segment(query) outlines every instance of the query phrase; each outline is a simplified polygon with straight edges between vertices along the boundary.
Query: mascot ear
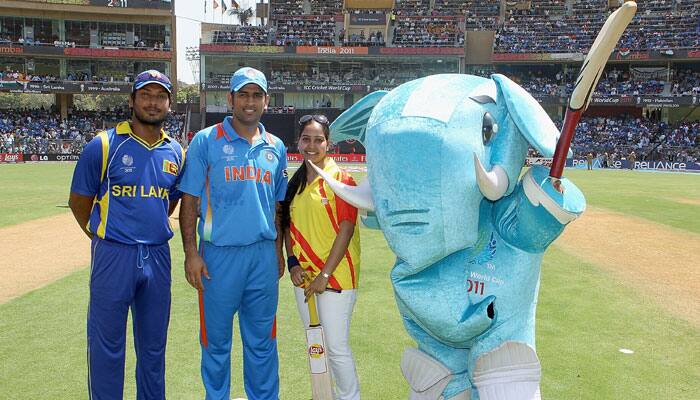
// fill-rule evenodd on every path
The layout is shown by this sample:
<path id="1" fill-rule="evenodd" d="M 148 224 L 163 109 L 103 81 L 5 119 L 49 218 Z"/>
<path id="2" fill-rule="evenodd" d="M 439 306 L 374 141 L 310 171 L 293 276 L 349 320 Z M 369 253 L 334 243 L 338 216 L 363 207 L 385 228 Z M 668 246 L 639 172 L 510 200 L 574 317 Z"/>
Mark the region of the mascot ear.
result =
<path id="1" fill-rule="evenodd" d="M 330 125 L 331 137 L 332 141 L 336 143 L 342 141 L 351 139 L 360 141 L 364 146 L 366 127 L 373 109 L 388 92 L 386 91 L 375 91 L 364 97 L 337 117 L 334 122 Z"/>
<path id="2" fill-rule="evenodd" d="M 490 77 L 497 83 L 499 102 L 505 101 L 509 114 L 515 123 L 518 129 L 523 135 L 529 144 L 537 150 L 545 157 L 551 157 L 553 156 L 560 133 L 550 118 L 541 106 L 528 92 L 505 76 L 500 74 L 495 74 Z M 567 157 L 571 157 L 573 154 L 570 149 Z"/>
<path id="3" fill-rule="evenodd" d="M 389 91 L 376 91 L 369 94 L 361 99 L 351 107 L 338 116 L 330 126 L 331 138 L 334 143 L 350 139 L 360 141 L 364 146 L 367 123 L 371 115 L 374 108 L 379 102 Z M 371 211 L 361 210 L 360 219 L 365 226 L 371 229 L 381 229 L 376 214 Z"/>

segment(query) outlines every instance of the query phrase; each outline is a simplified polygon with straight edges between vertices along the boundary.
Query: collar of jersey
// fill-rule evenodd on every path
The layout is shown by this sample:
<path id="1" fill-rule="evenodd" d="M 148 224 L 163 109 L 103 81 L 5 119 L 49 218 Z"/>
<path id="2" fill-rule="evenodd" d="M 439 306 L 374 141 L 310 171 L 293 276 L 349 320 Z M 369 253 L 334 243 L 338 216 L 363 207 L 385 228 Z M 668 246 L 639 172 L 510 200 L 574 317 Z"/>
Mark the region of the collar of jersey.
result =
<path id="1" fill-rule="evenodd" d="M 226 116 L 222 124 L 223 130 L 221 131 L 226 139 L 230 142 L 236 139 L 240 139 L 248 143 L 247 139 L 243 138 L 239 135 L 237 133 L 232 125 L 232 116 Z M 258 127 L 260 134 L 260 139 L 265 143 L 269 144 L 264 126 L 259 121 Z M 217 133 L 217 138 L 221 137 Z M 258 142 L 252 144 L 254 145 L 258 143 Z"/>
<path id="2" fill-rule="evenodd" d="M 124 121 L 117 124 L 116 129 L 116 133 L 120 135 L 128 135 L 142 145 L 148 149 L 151 150 L 159 146 L 166 140 L 170 140 L 170 139 L 161 128 L 161 135 L 160 139 L 151 145 L 147 142 L 134 134 L 128 121 Z"/>

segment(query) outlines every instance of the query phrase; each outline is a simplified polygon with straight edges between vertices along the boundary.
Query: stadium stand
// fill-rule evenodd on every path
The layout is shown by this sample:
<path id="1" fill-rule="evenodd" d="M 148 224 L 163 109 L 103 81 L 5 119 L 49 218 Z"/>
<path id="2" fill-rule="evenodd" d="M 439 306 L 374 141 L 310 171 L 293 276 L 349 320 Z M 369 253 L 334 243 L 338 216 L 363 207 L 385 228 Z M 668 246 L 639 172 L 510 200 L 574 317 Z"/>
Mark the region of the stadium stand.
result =
<path id="1" fill-rule="evenodd" d="M 422 16 L 429 15 L 430 4 L 430 0 L 395 0 L 394 13 L 398 16 Z"/>
<path id="2" fill-rule="evenodd" d="M 529 64 L 500 62 L 467 72 L 487 76 L 495 72 L 506 74 L 540 100 L 551 115 L 558 115 L 573 86 L 581 62 L 570 54 L 584 55 L 590 47 L 605 18 L 617 6 L 609 0 L 520 0 L 503 2 L 496 0 L 396 0 L 390 9 L 345 9 L 342 0 L 270 0 L 270 18 L 265 26 L 237 25 L 217 26 L 208 37 L 211 44 L 251 46 L 286 46 L 284 54 L 267 59 L 253 52 L 238 54 L 242 59 L 206 69 L 206 83 L 218 86 L 216 113 L 225 110 L 224 92 L 231 74 L 240 63 L 252 61 L 268 75 L 270 86 L 295 93 L 280 93 L 266 112 L 287 118 L 309 108 L 337 113 L 370 90 L 393 87 L 421 76 L 447 72 L 464 72 L 464 65 L 454 61 L 465 44 L 465 31 L 495 31 L 493 50 L 495 54 L 528 56 Z M 594 117 L 585 117 L 578 127 L 572 148 L 576 156 L 607 153 L 623 157 L 633 149 L 641 159 L 649 157 L 689 161 L 700 158 L 700 122 L 670 111 L 659 107 L 644 107 L 642 100 L 662 98 L 658 105 L 681 97 L 680 105 L 690 116 L 700 94 L 700 65 L 690 56 L 680 62 L 673 58 L 676 52 L 687 54 L 700 51 L 700 0 L 652 0 L 639 3 L 638 13 L 616 48 L 617 60 L 605 70 L 593 96 L 625 101 L 626 108 L 613 109 L 599 104 Z M 63 121 L 55 113 L 15 112 L 0 111 L 1 151 L 24 149 L 76 152 L 92 131 L 108 126 L 119 115 L 75 112 Z M 7 56 L 0 74 L 0 81 L 41 82 L 79 81 L 128 83 L 132 78 L 119 64 L 104 62 L 98 65 L 81 66 L 68 59 L 66 70 L 45 70 L 28 73 L 22 63 Z M 66 21 L 64 41 L 59 41 L 47 20 L 37 20 L 33 40 L 27 41 L 20 26 L 9 20 L 0 26 L 0 44 L 67 47 L 88 47 L 91 39 L 84 22 Z M 141 25 L 133 43 L 124 34 L 124 29 L 114 24 L 99 22 L 99 46 L 122 48 L 168 50 L 164 32 Z M 337 48 L 327 50 L 338 57 L 320 61 L 311 56 L 317 49 L 307 48 L 297 58 L 294 46 L 343 46 L 368 48 L 344 50 L 346 55 L 356 50 L 362 57 L 341 56 Z M 347 25 L 351 14 L 381 14 L 380 24 Z M 179 133 L 193 128 L 184 126 L 185 114 L 175 114 L 168 122 L 168 129 Z M 644 58 L 624 60 L 630 53 L 652 51 L 661 54 L 661 59 L 646 64 Z M 420 54 L 436 54 L 430 58 L 408 57 L 414 48 Z M 437 58 L 443 54 L 452 56 L 452 61 Z M 566 61 L 546 63 L 558 57 Z M 327 87 L 316 94 L 316 87 Z M 73 143 L 65 149 L 62 143 Z"/>
<path id="3" fill-rule="evenodd" d="M 59 114 L 51 110 L 37 109 L 33 110 L 0 110 L 0 153 L 29 153 L 52 154 L 79 154 L 85 144 L 91 140 L 97 132 L 108 128 L 123 120 L 128 119 L 127 110 L 121 109 L 108 110 L 99 112 L 93 112 L 74 110 L 67 119 L 61 119 Z M 164 130 L 172 137 L 178 141 L 182 141 L 185 114 L 179 113 L 171 113 L 164 125 Z"/>
<path id="4" fill-rule="evenodd" d="M 538 0 L 507 2 L 505 20 L 499 21 L 500 1 L 450 0 L 421 0 L 396 0 L 393 10 L 374 10 L 370 12 L 385 12 L 392 17 L 392 42 L 368 30 L 363 38 L 357 34 L 346 34 L 344 30 L 335 31 L 333 16 L 343 15 L 342 1 L 324 1 L 316 0 L 306 3 L 300 0 L 271 0 L 271 24 L 265 27 L 235 27 L 215 34 L 214 43 L 294 45 L 335 45 L 335 33 L 339 33 L 339 44 L 351 46 L 444 47 L 461 47 L 464 42 L 464 30 L 496 30 L 495 53 L 554 53 L 587 52 L 610 10 L 607 0 L 576 0 L 567 5 L 566 0 Z M 622 51 L 655 50 L 671 50 L 675 48 L 694 48 L 700 46 L 700 2 L 696 0 L 656 0 L 641 3 L 640 10 L 618 45 Z"/>
<path id="5" fill-rule="evenodd" d="M 398 47 L 453 47 L 459 45 L 457 40 L 460 30 L 458 26 L 458 20 L 454 17 L 428 16 L 414 16 L 401 17 L 397 18 L 393 34 L 394 40 L 394 45 Z"/>
<path id="6" fill-rule="evenodd" d="M 313 15 L 341 15 L 344 1 L 342 0 L 311 0 L 311 9 Z"/>
<path id="7" fill-rule="evenodd" d="M 688 162 L 698 161 L 700 157 L 700 121 L 684 121 L 674 124 L 670 124 L 645 118 L 635 118 L 630 116 L 612 117 L 583 117 L 578 126 L 571 146 L 575 157 L 582 157 L 589 153 L 596 155 L 607 153 L 612 154 L 624 155 L 633 150 L 641 156 L 640 160 L 651 159 L 664 159 L 669 161 Z M 561 126 L 560 120 L 557 126 Z"/>
<path id="8" fill-rule="evenodd" d="M 253 26 L 245 26 L 235 25 L 226 30 L 218 30 L 214 32 L 213 42 L 216 43 L 230 44 L 251 45 L 262 45 L 269 44 L 270 40 L 270 31 L 263 27 Z"/>
<path id="9" fill-rule="evenodd" d="M 335 23 L 332 16 L 297 16 L 295 17 L 281 17 L 276 20 L 275 44 L 279 45 L 294 46 L 329 46 L 334 45 L 335 31 Z"/>
<path id="10" fill-rule="evenodd" d="M 303 1 L 297 0 L 270 0 L 270 14 L 271 18 L 275 19 L 279 17 L 291 16 L 304 15 Z"/>

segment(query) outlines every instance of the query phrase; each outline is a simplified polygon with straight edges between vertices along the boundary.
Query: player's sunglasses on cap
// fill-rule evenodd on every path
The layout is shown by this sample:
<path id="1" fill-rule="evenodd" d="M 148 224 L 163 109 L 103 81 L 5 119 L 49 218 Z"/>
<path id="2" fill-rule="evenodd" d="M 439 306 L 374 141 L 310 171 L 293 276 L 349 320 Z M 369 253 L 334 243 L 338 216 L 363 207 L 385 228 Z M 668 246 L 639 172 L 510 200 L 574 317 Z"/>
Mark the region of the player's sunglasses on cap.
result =
<path id="1" fill-rule="evenodd" d="M 149 84 L 154 83 L 160 85 L 166 89 L 168 93 L 172 93 L 172 85 L 170 79 L 164 74 L 156 70 L 146 70 L 137 75 L 135 79 L 133 84 L 132 93 L 139 89 L 140 89 Z"/>
<path id="2" fill-rule="evenodd" d="M 325 115 L 319 114 L 309 114 L 302 116 L 299 120 L 299 124 L 303 126 L 304 125 L 313 119 L 315 121 L 323 125 L 329 125 L 329 121 Z"/>

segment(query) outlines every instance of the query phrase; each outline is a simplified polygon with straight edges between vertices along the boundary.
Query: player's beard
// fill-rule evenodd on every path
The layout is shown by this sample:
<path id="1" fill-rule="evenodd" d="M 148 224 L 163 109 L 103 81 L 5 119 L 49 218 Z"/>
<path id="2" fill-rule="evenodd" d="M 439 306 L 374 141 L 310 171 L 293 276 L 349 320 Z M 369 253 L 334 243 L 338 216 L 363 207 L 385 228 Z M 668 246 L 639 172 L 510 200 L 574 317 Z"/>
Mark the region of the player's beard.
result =
<path id="1" fill-rule="evenodd" d="M 132 108 L 132 118 L 136 119 L 141 123 L 145 125 L 150 125 L 155 126 L 160 128 L 167 117 L 167 113 L 161 117 L 155 116 L 157 117 L 151 117 L 147 114 L 139 111 L 135 108 Z"/>

